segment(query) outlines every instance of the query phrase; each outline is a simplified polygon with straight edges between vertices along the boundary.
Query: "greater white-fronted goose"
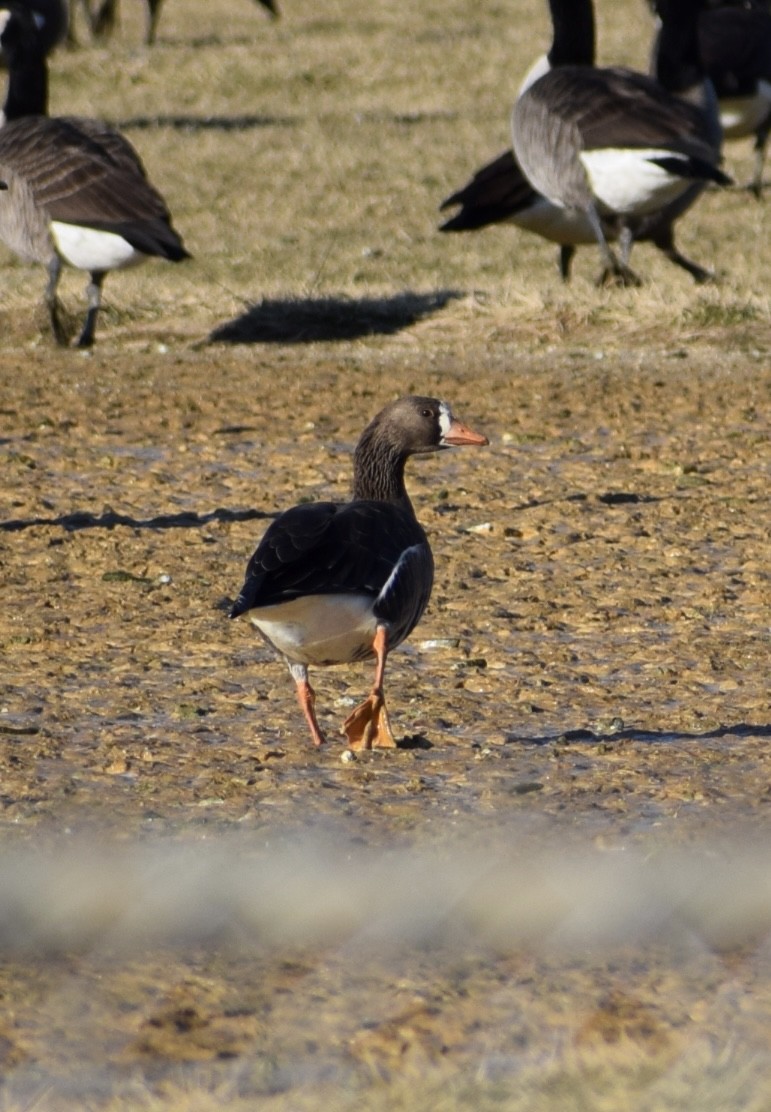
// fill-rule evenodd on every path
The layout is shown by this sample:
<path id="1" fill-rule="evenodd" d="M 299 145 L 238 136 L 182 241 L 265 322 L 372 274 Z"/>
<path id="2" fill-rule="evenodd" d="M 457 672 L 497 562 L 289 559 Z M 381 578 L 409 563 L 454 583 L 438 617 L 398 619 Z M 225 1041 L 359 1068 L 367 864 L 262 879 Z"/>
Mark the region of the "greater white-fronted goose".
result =
<path id="1" fill-rule="evenodd" d="M 27 9 L 11 6 L 0 10 L 0 49 L 9 71 L 4 123 L 0 130 L 0 239 L 22 259 L 46 265 L 49 276 L 45 298 L 54 335 L 59 344 L 69 342 L 62 322 L 57 294 L 62 262 L 89 272 L 88 310 L 77 345 L 92 346 L 101 299 L 101 289 L 106 273 L 142 262 L 153 255 L 176 262 L 190 257 L 172 223 L 165 201 L 148 179 L 138 154 L 123 136 L 103 122 L 85 117 L 47 117 L 47 65 L 36 22 Z"/>
<path id="2" fill-rule="evenodd" d="M 635 238 L 663 218 L 670 219 L 692 203 L 700 188 L 708 182 L 726 185 L 731 181 L 718 167 L 719 152 L 716 148 L 717 122 L 706 101 L 715 94 L 704 80 L 697 42 L 697 19 L 704 0 L 661 0 L 662 31 L 660 35 L 658 80 L 627 69 L 569 65 L 554 68 L 525 89 L 516 102 L 511 118 L 514 153 L 530 184 L 556 206 L 586 216 L 602 255 L 605 277 L 625 283 L 639 283 L 627 262 Z M 621 246 L 620 260 L 610 248 L 606 228 L 614 226 Z M 553 14 L 566 0 L 549 0 Z"/>
<path id="3" fill-rule="evenodd" d="M 387 653 L 407 637 L 423 615 L 433 584 L 433 560 L 427 536 L 417 520 L 404 483 L 404 467 L 409 456 L 434 452 L 456 445 L 485 445 L 488 440 L 456 420 L 446 402 L 429 397 L 406 396 L 388 405 L 366 427 L 355 449 L 352 500 L 346 503 L 307 503 L 285 511 L 271 524 L 247 566 L 245 582 L 230 614 L 234 618 L 248 611 L 253 624 L 287 662 L 315 746 L 324 741 L 315 713 L 315 696 L 308 680 L 308 666 L 342 664 L 375 657 L 377 670 L 370 695 L 347 717 L 343 728 L 351 748 L 394 747 L 395 743 L 384 701 L 383 682 Z"/>

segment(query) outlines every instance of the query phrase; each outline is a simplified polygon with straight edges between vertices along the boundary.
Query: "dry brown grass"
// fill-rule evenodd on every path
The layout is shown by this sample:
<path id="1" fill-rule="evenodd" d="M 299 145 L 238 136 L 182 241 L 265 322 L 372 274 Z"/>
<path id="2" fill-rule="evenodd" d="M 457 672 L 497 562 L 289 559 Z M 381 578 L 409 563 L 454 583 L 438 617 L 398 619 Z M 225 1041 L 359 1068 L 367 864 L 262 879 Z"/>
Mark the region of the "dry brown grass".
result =
<path id="1" fill-rule="evenodd" d="M 638 247 L 635 264 L 648 281 L 643 291 L 599 294 L 593 287 L 597 252 L 582 250 L 571 291 L 563 290 L 556 276 L 555 248 L 509 227 L 462 236 L 437 235 L 437 204 L 475 168 L 508 144 L 508 106 L 528 61 L 546 42 L 545 4 L 536 0 L 482 9 L 468 1 L 428 2 L 397 11 L 382 3 L 363 10 L 351 0 L 286 13 L 274 26 L 248 0 L 176 0 L 164 13 L 161 41 L 152 52 L 139 46 L 142 5 L 125 3 L 122 31 L 111 47 L 59 53 L 53 63 L 52 110 L 99 114 L 125 125 L 167 198 L 196 261 L 176 268 L 159 264 L 109 280 L 107 299 L 113 310 L 101 329 L 103 345 L 147 331 L 158 338 L 201 339 L 256 302 L 340 297 L 391 300 L 405 292 L 468 291 L 476 310 L 451 302 L 440 314 L 445 334 L 477 342 L 500 320 L 525 342 L 556 323 L 562 334 L 631 334 L 635 343 L 660 329 L 662 313 L 674 332 L 695 321 L 701 332 L 735 319 L 768 323 L 766 209 L 740 191 L 709 195 L 680 223 L 682 248 L 722 275 L 716 289 L 700 290 L 648 246 Z M 644 65 L 651 26 L 644 4 L 629 0 L 600 13 L 600 57 Z M 35 333 L 30 319 L 42 285 L 42 273 L 13 265 L 4 270 L 6 342 L 28 343 Z M 740 182 L 749 176 L 750 144 L 731 145 L 727 163 Z M 70 304 L 80 312 L 81 276 L 69 278 Z"/>

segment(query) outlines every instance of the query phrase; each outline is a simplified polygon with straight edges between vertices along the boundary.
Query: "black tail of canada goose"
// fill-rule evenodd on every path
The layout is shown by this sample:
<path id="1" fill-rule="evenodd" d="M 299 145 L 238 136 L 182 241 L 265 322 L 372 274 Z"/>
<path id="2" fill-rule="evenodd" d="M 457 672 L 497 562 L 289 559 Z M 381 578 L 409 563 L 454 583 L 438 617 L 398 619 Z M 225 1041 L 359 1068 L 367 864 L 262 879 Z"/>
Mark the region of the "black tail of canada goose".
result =
<path id="1" fill-rule="evenodd" d="M 638 234 L 644 234 L 660 245 L 671 239 L 671 226 L 664 235 L 659 221 L 672 219 L 691 203 L 705 182 L 727 184 L 729 179 L 719 170 L 715 123 L 703 106 L 691 103 L 693 81 L 704 87 L 696 40 L 696 19 L 703 0 L 661 0 L 662 28 L 660 54 L 667 87 L 645 75 L 618 68 L 598 69 L 584 65 L 555 67 L 522 91 L 511 116 L 514 153 L 530 183 L 554 205 L 587 221 L 601 250 L 605 278 L 627 283 L 639 282 L 628 266 L 629 251 Z M 620 259 L 608 245 L 610 227 L 621 243 Z M 552 13 L 562 8 L 566 0 L 549 0 Z"/>
<path id="2" fill-rule="evenodd" d="M 154 255 L 175 262 L 190 257 L 173 225 L 164 199 L 149 181 L 137 152 L 122 135 L 99 120 L 69 117 L 49 118 L 45 114 L 47 103 L 46 63 L 33 24 L 22 10 L 0 10 L 0 46 L 9 68 L 9 84 L 5 110 L 7 122 L 0 129 L 0 178 L 8 188 L 0 193 L 0 239 L 23 259 L 46 265 L 49 276 L 46 299 L 52 330 L 59 344 L 68 341 L 61 319 L 57 291 L 62 262 L 90 273 L 87 289 L 88 310 L 77 345 L 88 348 L 93 343 L 104 278 L 109 271 L 135 265 Z"/>
<path id="3" fill-rule="evenodd" d="M 571 262 L 577 246 L 596 242 L 595 229 L 584 211 L 556 204 L 534 189 L 524 174 L 513 152 L 508 150 L 476 172 L 466 185 L 442 202 L 441 210 L 459 205 L 459 211 L 439 228 L 444 232 L 467 231 L 502 222 L 511 223 L 560 244 L 559 266 L 563 279 L 569 279 Z M 523 91 L 540 76 L 560 66 L 571 65 L 592 66 L 594 61 L 593 11 L 590 0 L 554 0 L 550 5 L 553 24 L 553 42 L 547 57 L 533 67 L 523 85 Z M 699 185 L 691 187 L 691 193 L 676 206 L 637 221 L 634 240 L 652 242 L 671 261 L 686 270 L 700 283 L 713 277 L 707 270 L 685 257 L 675 246 L 673 223 L 694 201 L 700 189 Z M 623 231 L 618 218 L 602 213 L 599 218 L 606 241 L 617 240 Z M 664 58 L 662 65 L 664 80 L 676 76 L 665 71 L 669 58 Z M 678 92 L 682 91 L 682 71 L 677 75 Z M 718 126 L 715 147 L 720 147 Z M 623 245 L 628 254 L 631 243 Z"/>

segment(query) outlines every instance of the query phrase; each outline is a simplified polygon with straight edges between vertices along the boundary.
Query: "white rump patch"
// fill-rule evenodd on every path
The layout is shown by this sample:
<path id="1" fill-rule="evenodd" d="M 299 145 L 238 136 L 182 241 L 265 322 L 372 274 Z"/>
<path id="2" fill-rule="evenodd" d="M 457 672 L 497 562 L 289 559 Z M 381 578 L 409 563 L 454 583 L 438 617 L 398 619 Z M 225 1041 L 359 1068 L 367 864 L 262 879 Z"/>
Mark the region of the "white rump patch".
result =
<path id="1" fill-rule="evenodd" d="M 275 648 L 291 662 L 309 665 L 342 664 L 368 655 L 377 627 L 377 620 L 373 614 L 373 597 L 362 594 L 339 595 L 310 595 L 275 605 L 252 610 L 249 615 L 251 621 Z"/>
<path id="2" fill-rule="evenodd" d="M 755 96 L 721 98 L 719 102 L 719 114 L 724 138 L 740 138 L 753 134 L 766 118 L 771 110 L 771 83 L 760 79 Z"/>
<path id="3" fill-rule="evenodd" d="M 57 250 L 65 262 L 79 269 L 89 271 L 106 271 L 123 268 L 141 263 L 148 257 L 133 247 L 121 236 L 114 233 L 58 221 L 52 221 L 50 228 Z"/>
<path id="4" fill-rule="evenodd" d="M 580 152 L 580 159 L 586 171 L 592 191 L 601 207 L 610 212 L 632 215 L 641 215 L 657 210 L 676 198 L 693 184 L 693 180 L 683 178 L 663 168 L 651 160 L 655 158 L 677 159 L 678 155 L 670 150 L 649 149 L 605 148 Z"/>

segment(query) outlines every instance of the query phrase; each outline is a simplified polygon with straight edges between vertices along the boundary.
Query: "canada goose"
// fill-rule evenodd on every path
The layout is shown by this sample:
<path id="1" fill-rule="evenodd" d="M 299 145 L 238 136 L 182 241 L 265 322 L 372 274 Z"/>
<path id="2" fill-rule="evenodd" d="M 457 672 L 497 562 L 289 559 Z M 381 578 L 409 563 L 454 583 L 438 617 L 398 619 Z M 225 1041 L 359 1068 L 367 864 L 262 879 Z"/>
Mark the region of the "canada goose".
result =
<path id="1" fill-rule="evenodd" d="M 576 246 L 596 243 L 595 231 L 583 211 L 556 206 L 532 187 L 519 166 L 511 148 L 477 171 L 465 185 L 441 202 L 440 211 L 460 205 L 459 211 L 439 227 L 442 232 L 470 231 L 498 223 L 511 223 L 559 244 L 559 269 L 563 280 L 568 281 Z M 523 90 L 538 76 L 559 65 L 594 65 L 593 12 L 591 2 L 567 6 L 553 5 L 553 41 L 545 63 L 537 62 L 523 84 Z M 697 199 L 695 191 L 673 211 L 657 214 L 638 223 L 635 240 L 651 242 L 672 262 L 686 270 L 698 282 L 711 281 L 711 273 L 682 254 L 674 243 L 674 221 Z M 620 229 L 617 221 L 603 219 L 603 229 L 607 240 L 616 240 Z M 578 33 L 574 33 L 572 19 L 578 20 Z"/>
<path id="2" fill-rule="evenodd" d="M 234 618 L 248 611 L 255 628 L 287 661 L 314 746 L 325 742 L 315 715 L 315 695 L 308 681 L 308 665 L 333 665 L 376 657 L 376 675 L 369 697 L 352 711 L 343 725 L 351 748 L 395 747 L 383 694 L 383 680 L 387 654 L 407 637 L 422 616 L 431 594 L 434 564 L 427 536 L 417 520 L 404 483 L 404 467 L 408 456 L 435 452 L 454 445 L 484 445 L 489 441 L 455 419 L 447 403 L 430 397 L 408 396 L 387 405 L 364 430 L 355 451 L 352 501 L 345 503 L 304 503 L 285 511 L 271 524 L 249 562 L 244 585 L 230 613 Z"/>
<path id="3" fill-rule="evenodd" d="M 95 37 L 107 38 L 111 35 L 117 22 L 118 10 L 118 0 L 103 0 L 94 7 L 89 0 L 81 0 L 82 5 L 91 34 Z M 151 46 L 155 41 L 158 23 L 163 0 L 145 0 L 148 14 L 145 42 Z M 273 18 L 277 18 L 279 14 L 275 0 L 255 0 L 266 9 Z"/>
<path id="4" fill-rule="evenodd" d="M 640 281 L 627 264 L 633 241 L 652 227 L 664 216 L 679 215 L 707 181 L 725 185 L 731 180 L 718 169 L 718 121 L 706 109 L 706 91 L 696 37 L 696 19 L 704 0 L 660 0 L 662 30 L 659 40 L 659 81 L 627 69 L 569 65 L 552 69 L 522 91 L 512 112 L 512 136 L 515 156 L 532 186 L 556 206 L 586 216 L 599 247 L 604 267 L 603 278 L 634 285 Z M 621 247 L 620 260 L 610 248 L 606 227 L 614 225 Z M 553 17 L 566 0 L 550 0 Z"/>
<path id="5" fill-rule="evenodd" d="M 38 33 L 40 46 L 46 55 L 67 38 L 69 14 L 66 0 L 15 0 L 20 9 L 26 8 L 34 18 Z"/>
<path id="6" fill-rule="evenodd" d="M 154 255 L 177 262 L 190 256 L 174 228 L 165 201 L 149 181 L 137 152 L 121 134 L 99 120 L 75 117 L 47 118 L 47 66 L 34 21 L 26 10 L 0 8 L 0 49 L 9 69 L 4 126 L 0 127 L 0 179 L 6 188 L 0 194 L 0 239 L 24 260 L 45 264 L 49 275 L 45 297 L 54 336 L 61 345 L 69 341 L 61 321 L 57 289 L 63 262 L 90 273 L 87 291 L 88 310 L 77 346 L 88 347 L 93 344 L 103 281 L 108 271 L 137 264 Z"/>
<path id="7" fill-rule="evenodd" d="M 763 193 L 763 172 L 767 140 L 771 131 L 771 12 L 759 7 L 722 6 L 702 13 L 699 22 L 699 45 L 705 69 L 713 83 L 718 97 L 720 117 L 724 138 L 735 139 L 755 136 L 755 166 L 750 188 L 759 198 Z"/>

